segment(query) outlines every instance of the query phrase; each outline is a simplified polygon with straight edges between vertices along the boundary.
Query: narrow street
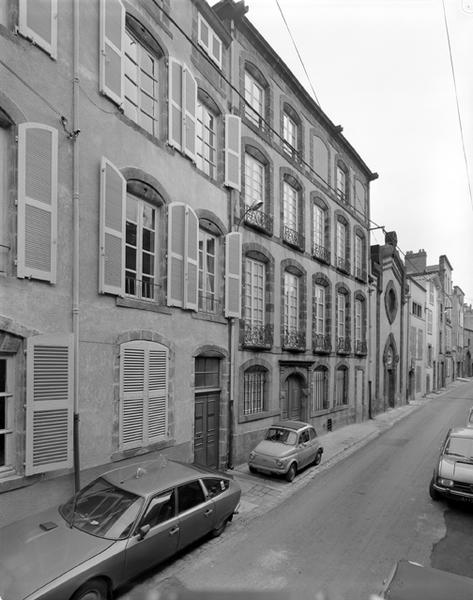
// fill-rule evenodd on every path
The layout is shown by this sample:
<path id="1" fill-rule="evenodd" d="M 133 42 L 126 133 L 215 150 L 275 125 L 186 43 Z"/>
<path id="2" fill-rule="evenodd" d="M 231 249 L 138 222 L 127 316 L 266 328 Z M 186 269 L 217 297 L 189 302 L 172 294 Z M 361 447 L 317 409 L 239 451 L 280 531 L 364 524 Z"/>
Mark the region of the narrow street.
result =
<path id="1" fill-rule="evenodd" d="M 220 539 L 202 544 L 142 583 L 146 589 L 156 588 L 164 579 L 173 578 L 191 589 L 278 589 L 286 587 L 297 591 L 297 597 L 312 597 L 317 590 L 329 591 L 330 600 L 363 600 L 380 590 L 383 581 L 396 561 L 404 558 L 473 577 L 471 532 L 473 520 L 470 507 L 456 507 L 445 502 L 433 503 L 428 495 L 428 485 L 441 441 L 450 426 L 464 423 L 473 399 L 473 382 L 455 388 L 431 401 L 375 440 L 315 478 L 306 486 L 273 510 L 241 530 L 235 522 Z"/>

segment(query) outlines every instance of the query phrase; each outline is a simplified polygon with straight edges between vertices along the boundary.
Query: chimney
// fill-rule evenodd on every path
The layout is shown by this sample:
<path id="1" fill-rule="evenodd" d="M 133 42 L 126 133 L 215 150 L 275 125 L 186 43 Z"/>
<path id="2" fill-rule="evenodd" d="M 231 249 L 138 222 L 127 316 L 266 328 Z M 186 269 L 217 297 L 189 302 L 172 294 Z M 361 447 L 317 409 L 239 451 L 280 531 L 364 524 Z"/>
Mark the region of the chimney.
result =
<path id="1" fill-rule="evenodd" d="M 427 259 L 427 254 L 424 249 L 420 249 L 419 251 L 415 253 L 411 251 L 407 251 L 405 258 L 405 265 L 407 273 L 421 273 L 425 272 Z"/>

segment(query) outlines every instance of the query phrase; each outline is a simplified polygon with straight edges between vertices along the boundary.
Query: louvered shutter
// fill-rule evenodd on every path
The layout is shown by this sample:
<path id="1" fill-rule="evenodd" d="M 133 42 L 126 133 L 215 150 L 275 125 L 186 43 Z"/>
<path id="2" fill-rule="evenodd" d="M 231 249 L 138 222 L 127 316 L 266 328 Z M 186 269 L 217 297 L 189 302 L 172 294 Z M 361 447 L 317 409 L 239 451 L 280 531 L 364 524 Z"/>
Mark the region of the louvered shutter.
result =
<path id="1" fill-rule="evenodd" d="M 33 0 L 20 0 L 19 5 L 19 13 L 18 24 L 20 33 L 30 39 L 54 58 L 57 58 L 57 0 L 49 0 L 45 1 Z"/>
<path id="2" fill-rule="evenodd" d="M 183 128 L 183 92 L 182 88 L 183 72 L 182 65 L 170 56 L 169 61 L 169 88 L 168 125 L 168 141 L 170 145 L 180 150 L 182 149 Z"/>
<path id="3" fill-rule="evenodd" d="M 26 404 L 26 448 L 25 475 L 32 475 L 72 467 L 73 362 L 73 342 L 72 335 L 39 335 L 27 339 L 27 358 L 26 381 L 27 385 Z"/>
<path id="4" fill-rule="evenodd" d="M 158 344 L 150 344 L 148 358 L 148 392 L 147 423 L 147 440 L 151 443 L 167 436 L 168 422 L 167 416 L 168 412 L 168 349 Z"/>
<path id="5" fill-rule="evenodd" d="M 126 218 L 126 181 L 118 169 L 106 158 L 102 157 L 101 168 L 100 224 L 99 273 L 99 292 L 120 295 L 124 295 L 125 268 L 125 242 L 124 237 Z"/>
<path id="6" fill-rule="evenodd" d="M 241 317 L 241 274 L 242 266 L 241 234 L 238 232 L 233 232 L 225 235 L 225 317 Z"/>
<path id="7" fill-rule="evenodd" d="M 143 444 L 145 416 L 145 389 L 146 385 L 145 352 L 146 342 L 131 342 L 122 344 L 120 358 L 120 423 L 119 432 L 120 448 L 125 449 L 139 447 Z"/>
<path id="8" fill-rule="evenodd" d="M 198 307 L 198 217 L 190 207 L 186 206 L 186 218 L 185 222 L 186 238 L 187 239 L 185 252 L 186 254 L 186 263 L 184 275 L 185 297 L 185 307 L 197 311 Z"/>
<path id="9" fill-rule="evenodd" d="M 167 285 L 167 304 L 170 306 L 177 306 L 184 307 L 184 259 L 185 253 L 184 249 L 185 235 L 185 205 L 181 203 L 170 203 L 168 210 L 168 262 Z"/>
<path id="10" fill-rule="evenodd" d="M 56 283 L 57 242 L 57 179 L 58 157 L 58 135 L 56 129 L 37 123 L 21 123 L 18 127 L 18 238 L 17 277 L 30 277 Z"/>
<path id="11" fill-rule="evenodd" d="M 197 84 L 195 79 L 186 66 L 184 67 L 182 75 L 183 77 L 184 101 L 184 121 L 182 129 L 184 133 L 183 148 L 186 155 L 195 160 L 196 150 L 196 122 L 197 100 Z"/>
<path id="12" fill-rule="evenodd" d="M 119 105 L 123 104 L 124 68 L 124 42 L 125 20 L 125 10 L 121 0 L 100 0 L 100 91 Z"/>
<path id="13" fill-rule="evenodd" d="M 227 114 L 225 117 L 225 179 L 224 184 L 235 189 L 240 190 L 241 154 L 241 119 L 237 116 Z"/>

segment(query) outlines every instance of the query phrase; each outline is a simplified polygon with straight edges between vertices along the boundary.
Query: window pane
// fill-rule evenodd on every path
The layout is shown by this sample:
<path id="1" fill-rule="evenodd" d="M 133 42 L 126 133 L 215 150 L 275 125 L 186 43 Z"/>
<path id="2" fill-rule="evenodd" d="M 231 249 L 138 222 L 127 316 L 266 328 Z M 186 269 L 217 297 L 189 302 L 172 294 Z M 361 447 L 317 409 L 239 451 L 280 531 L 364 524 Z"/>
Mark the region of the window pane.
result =
<path id="1" fill-rule="evenodd" d="M 205 500 L 204 493 L 201 486 L 199 481 L 197 481 L 178 487 L 178 512 L 181 513 L 194 507 L 204 502 Z"/>

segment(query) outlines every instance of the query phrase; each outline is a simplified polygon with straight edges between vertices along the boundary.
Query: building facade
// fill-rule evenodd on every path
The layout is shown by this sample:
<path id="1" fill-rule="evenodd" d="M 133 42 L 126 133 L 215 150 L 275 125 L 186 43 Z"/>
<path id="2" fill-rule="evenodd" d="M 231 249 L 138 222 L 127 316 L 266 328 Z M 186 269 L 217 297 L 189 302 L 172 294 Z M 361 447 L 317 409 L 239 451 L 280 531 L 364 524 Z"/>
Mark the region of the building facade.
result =
<path id="1" fill-rule="evenodd" d="M 409 289 L 409 333 L 408 356 L 408 399 L 413 400 L 425 395 L 427 390 L 428 384 L 426 380 L 426 366 L 431 358 L 426 351 L 427 327 L 426 327 L 428 315 L 427 310 L 427 289 L 424 284 L 419 283 L 415 278 L 408 277 Z"/>

